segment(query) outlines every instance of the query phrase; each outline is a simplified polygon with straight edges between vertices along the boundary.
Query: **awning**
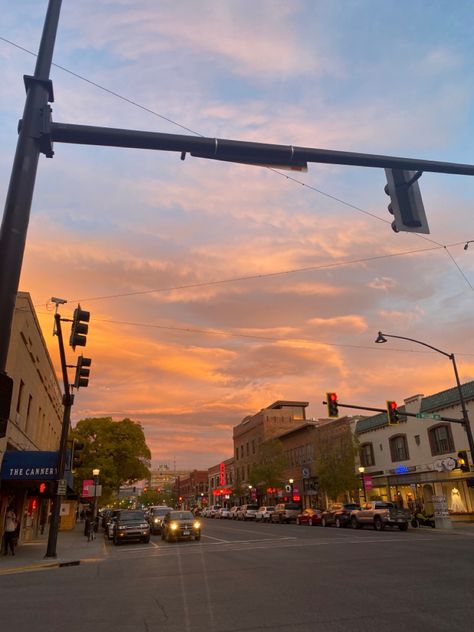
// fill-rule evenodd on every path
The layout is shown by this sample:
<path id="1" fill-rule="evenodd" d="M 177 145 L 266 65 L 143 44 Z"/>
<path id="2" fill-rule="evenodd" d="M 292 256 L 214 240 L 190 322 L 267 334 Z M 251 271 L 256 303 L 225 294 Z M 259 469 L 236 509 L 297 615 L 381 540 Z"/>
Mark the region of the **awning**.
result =
<path id="1" fill-rule="evenodd" d="M 0 476 L 1 480 L 24 480 L 37 481 L 56 480 L 58 473 L 58 451 L 6 451 L 3 458 Z"/>

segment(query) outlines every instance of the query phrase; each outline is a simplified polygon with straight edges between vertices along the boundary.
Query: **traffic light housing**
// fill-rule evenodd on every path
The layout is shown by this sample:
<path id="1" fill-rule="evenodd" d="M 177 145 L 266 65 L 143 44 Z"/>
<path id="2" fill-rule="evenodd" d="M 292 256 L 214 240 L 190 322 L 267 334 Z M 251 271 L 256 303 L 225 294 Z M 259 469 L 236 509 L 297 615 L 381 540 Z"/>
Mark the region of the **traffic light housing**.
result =
<path id="1" fill-rule="evenodd" d="M 387 400 L 386 403 L 387 414 L 388 422 L 389 425 L 394 425 L 399 423 L 399 415 L 396 402 Z"/>
<path id="2" fill-rule="evenodd" d="M 337 394 L 333 392 L 327 392 L 326 395 L 327 408 L 328 412 L 328 417 L 333 418 L 338 418 L 338 407 Z"/>
<path id="3" fill-rule="evenodd" d="M 459 451 L 457 455 L 457 459 L 458 467 L 464 472 L 469 472 L 470 470 L 469 462 L 468 460 L 467 451 Z"/>
<path id="4" fill-rule="evenodd" d="M 76 346 L 86 346 L 86 336 L 88 332 L 88 323 L 90 319 L 90 312 L 81 309 L 80 303 L 74 311 L 73 319 L 70 338 L 70 345 L 74 351 Z"/>
<path id="5" fill-rule="evenodd" d="M 89 367 L 91 366 L 91 358 L 86 358 L 81 355 L 78 357 L 75 377 L 73 385 L 75 388 L 86 387 L 88 386 L 90 371 Z"/>
<path id="6" fill-rule="evenodd" d="M 421 176 L 421 172 L 410 171 L 399 169 L 385 169 L 387 184 L 384 189 L 386 194 L 390 196 L 391 202 L 387 208 L 394 216 L 394 220 L 392 223 L 392 229 L 396 232 L 402 231 L 429 234 L 430 232 L 426 216 L 419 186 L 416 180 Z"/>
<path id="7" fill-rule="evenodd" d="M 13 379 L 5 373 L 0 372 L 0 438 L 4 437 L 6 436 L 7 428 L 10 412 L 13 389 Z"/>
<path id="8" fill-rule="evenodd" d="M 71 472 L 75 472 L 82 464 L 82 457 L 81 453 L 84 448 L 84 443 L 79 442 L 74 438 L 72 443 L 71 466 Z"/>

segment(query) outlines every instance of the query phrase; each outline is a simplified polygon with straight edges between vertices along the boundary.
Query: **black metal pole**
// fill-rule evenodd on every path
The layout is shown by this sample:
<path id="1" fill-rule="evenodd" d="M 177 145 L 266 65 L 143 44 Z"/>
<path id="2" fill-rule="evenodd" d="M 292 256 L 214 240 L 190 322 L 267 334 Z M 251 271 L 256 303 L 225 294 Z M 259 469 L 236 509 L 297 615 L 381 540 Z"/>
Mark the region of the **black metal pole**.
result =
<path id="1" fill-rule="evenodd" d="M 471 455 L 471 460 L 474 464 L 474 440 L 468 414 L 456 363 L 454 353 L 448 353 L 438 348 L 418 340 L 411 338 L 402 336 L 386 334 L 379 331 L 377 342 L 381 343 L 385 342 L 384 338 L 392 338 L 410 341 L 429 348 L 449 358 L 452 363 L 462 411 L 463 419 L 459 422 L 463 425 L 467 435 L 467 438 Z M 454 421 L 448 419 L 442 418 L 443 420 Z"/>
<path id="2" fill-rule="evenodd" d="M 65 354 L 64 346 L 61 327 L 61 320 L 60 316 L 57 312 L 55 315 L 55 332 L 58 337 L 59 346 L 64 387 L 64 392 L 63 399 L 64 409 L 60 443 L 58 454 L 58 470 L 57 479 L 55 483 L 54 500 L 52 515 L 48 538 L 47 550 L 45 556 L 46 558 L 57 557 L 56 548 L 59 529 L 61 496 L 58 493 L 59 481 L 64 478 L 67 448 L 67 443 L 70 425 L 70 413 L 74 398 L 71 391 L 68 379 Z"/>
<path id="3" fill-rule="evenodd" d="M 452 354 L 449 356 L 452 362 L 457 386 L 463 414 L 464 424 L 464 428 L 466 432 L 470 451 L 471 455 L 471 462 L 474 462 L 474 441 L 471 428 L 464 396 L 462 392 L 462 387 L 460 381 L 456 363 L 454 354 Z"/>
<path id="4" fill-rule="evenodd" d="M 52 86 L 49 78 L 61 4 L 61 0 L 50 0 L 45 21 L 35 69 L 34 77 L 25 77 L 27 92 L 21 128 L 19 133 L 0 233 L 0 372 L 5 372 L 15 304 L 22 264 L 40 150 L 40 133 L 44 120 L 49 117 L 48 101 L 53 101 Z"/>
<path id="5" fill-rule="evenodd" d="M 171 134 L 134 130 L 52 122 L 51 127 L 51 138 L 52 142 L 135 148 L 179 152 L 183 154 L 188 153 L 196 157 L 247 164 L 298 167 L 308 162 L 379 168 L 396 168 L 408 170 L 465 175 L 474 175 L 474 165 L 352 152 L 288 145 L 282 145 L 187 135 Z"/>

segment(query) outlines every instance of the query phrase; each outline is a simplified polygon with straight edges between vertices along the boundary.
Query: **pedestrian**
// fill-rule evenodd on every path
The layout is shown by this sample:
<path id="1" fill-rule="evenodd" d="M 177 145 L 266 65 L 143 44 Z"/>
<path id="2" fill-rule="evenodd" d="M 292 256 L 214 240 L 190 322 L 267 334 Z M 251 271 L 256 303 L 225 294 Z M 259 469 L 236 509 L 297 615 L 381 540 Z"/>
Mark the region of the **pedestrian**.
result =
<path id="1" fill-rule="evenodd" d="M 80 518 L 81 522 L 84 521 L 85 517 L 85 513 L 84 509 L 81 509 L 80 514 Z"/>
<path id="2" fill-rule="evenodd" d="M 89 511 L 88 510 L 85 514 L 84 534 L 87 538 L 89 535 L 89 534 L 91 527 L 91 515 Z"/>
<path id="3" fill-rule="evenodd" d="M 15 554 L 15 548 L 17 540 L 17 531 L 18 523 L 16 515 L 12 506 L 8 506 L 5 517 L 4 534 L 4 555 L 8 555 L 9 549 L 13 557 Z"/>

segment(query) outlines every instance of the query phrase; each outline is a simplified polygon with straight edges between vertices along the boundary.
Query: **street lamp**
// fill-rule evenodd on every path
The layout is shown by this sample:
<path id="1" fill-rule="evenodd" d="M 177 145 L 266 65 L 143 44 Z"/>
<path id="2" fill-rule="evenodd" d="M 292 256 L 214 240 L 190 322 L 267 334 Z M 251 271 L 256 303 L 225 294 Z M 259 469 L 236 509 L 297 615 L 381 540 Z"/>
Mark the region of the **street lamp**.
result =
<path id="1" fill-rule="evenodd" d="M 463 419 L 462 424 L 466 432 L 470 451 L 471 453 L 471 462 L 474 458 L 474 440 L 471 428 L 465 401 L 460 381 L 456 363 L 454 353 L 450 354 L 433 346 L 415 339 L 401 336 L 385 334 L 380 331 L 379 330 L 377 339 L 374 341 L 377 343 L 383 343 L 387 342 L 387 338 L 392 338 L 405 340 L 413 342 L 429 348 L 447 357 L 451 360 L 453 367 L 462 410 Z"/>
<path id="2" fill-rule="evenodd" d="M 364 475 L 365 469 L 365 467 L 364 466 L 360 466 L 359 465 L 358 470 L 361 476 L 362 485 L 363 489 L 364 498 L 364 502 L 367 502 L 366 492 Z"/>
<path id="3" fill-rule="evenodd" d="M 292 478 L 289 479 L 290 491 L 290 500 L 292 503 L 293 499 L 293 489 L 294 479 Z"/>
<path id="4" fill-rule="evenodd" d="M 93 521 L 93 528 L 95 528 L 96 519 L 97 513 L 97 488 L 98 478 L 100 473 L 100 469 L 96 468 L 91 472 L 93 473 L 94 483 L 94 496 L 93 517 L 92 515 Z"/>
<path id="5" fill-rule="evenodd" d="M 253 488 L 252 485 L 249 484 L 248 487 L 249 493 L 248 491 L 249 495 L 249 500 L 251 499 L 251 495 L 252 489 Z"/>

